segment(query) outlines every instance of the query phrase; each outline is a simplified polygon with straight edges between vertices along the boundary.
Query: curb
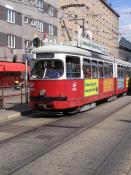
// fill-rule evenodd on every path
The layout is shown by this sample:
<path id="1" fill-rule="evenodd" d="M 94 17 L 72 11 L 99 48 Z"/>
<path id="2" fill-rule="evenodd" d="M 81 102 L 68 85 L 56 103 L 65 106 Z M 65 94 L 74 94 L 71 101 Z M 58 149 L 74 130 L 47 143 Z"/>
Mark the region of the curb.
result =
<path id="1" fill-rule="evenodd" d="M 5 114 L 5 117 L 4 114 L 1 118 L 0 116 L 0 122 L 2 122 L 10 120 L 16 119 L 23 116 L 23 115 L 27 115 L 31 113 L 33 111 L 30 109 L 20 112 L 13 111 L 15 112 L 10 114 Z"/>
<path id="2" fill-rule="evenodd" d="M 22 93 L 17 93 L 15 94 L 8 94 L 3 96 L 3 98 L 11 97 L 16 96 L 20 96 L 23 95 L 21 96 L 26 95 L 24 93 L 20 94 Z"/>

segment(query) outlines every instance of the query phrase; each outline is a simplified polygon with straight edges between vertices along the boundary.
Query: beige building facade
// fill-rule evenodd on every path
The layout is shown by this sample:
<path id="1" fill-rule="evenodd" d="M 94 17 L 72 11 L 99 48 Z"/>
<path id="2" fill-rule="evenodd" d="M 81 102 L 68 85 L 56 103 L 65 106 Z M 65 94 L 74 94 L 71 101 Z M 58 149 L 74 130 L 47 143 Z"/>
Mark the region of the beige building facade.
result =
<path id="1" fill-rule="evenodd" d="M 77 40 L 78 36 L 82 33 L 82 36 L 87 38 L 94 42 L 95 42 L 104 46 L 109 49 L 109 55 L 116 58 L 119 58 L 118 40 L 119 36 L 119 30 L 118 32 L 119 24 L 119 15 L 106 1 L 102 0 L 83 0 L 79 1 L 73 0 L 59 0 L 58 3 L 59 11 L 59 15 L 58 36 L 58 41 L 62 43 L 71 40 Z"/>

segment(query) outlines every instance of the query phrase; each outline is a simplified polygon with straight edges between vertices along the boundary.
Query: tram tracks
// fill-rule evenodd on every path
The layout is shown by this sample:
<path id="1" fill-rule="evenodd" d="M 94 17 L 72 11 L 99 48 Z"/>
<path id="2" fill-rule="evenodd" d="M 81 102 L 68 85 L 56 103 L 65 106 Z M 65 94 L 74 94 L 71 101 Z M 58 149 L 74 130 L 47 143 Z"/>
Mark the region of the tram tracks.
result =
<path id="1" fill-rule="evenodd" d="M 104 120 L 108 118 L 115 113 L 125 107 L 131 104 L 131 102 L 130 100 L 121 105 L 119 104 L 114 108 L 110 109 L 107 113 L 105 110 L 112 106 L 111 103 L 105 104 L 102 105 L 94 110 L 96 112 L 93 112 L 93 110 L 87 112 L 86 114 L 88 114 L 88 118 L 85 119 L 85 113 L 78 114 L 75 116 L 71 116 L 68 118 L 66 117 L 49 123 L 43 126 L 40 126 L 40 127 L 26 133 L 24 133 L 16 137 L 11 139 L 10 141 L 12 141 L 19 138 L 20 136 L 34 132 L 39 131 L 37 130 L 42 130 L 47 129 L 49 132 L 49 130 L 53 130 L 57 129 L 64 128 L 67 133 L 64 136 L 64 134 L 60 137 L 50 142 L 50 141 L 46 143 L 46 147 L 45 147 L 41 145 L 37 151 L 35 153 L 33 152 L 31 157 L 29 157 L 26 159 L 21 163 L 14 167 L 9 173 L 10 174 L 12 174 L 22 168 L 26 165 L 38 159 L 57 147 L 63 144 L 70 139 L 71 139 L 74 137 L 75 137 L 86 130 L 91 128 L 98 124 Z M 103 109 L 103 110 L 102 114 L 98 113 L 101 106 Z M 50 135 L 51 134 L 47 135 L 47 140 Z M 82 123 L 80 122 L 81 118 L 83 122 Z M 97 113 L 97 117 L 96 115 Z M 86 124 L 85 122 L 86 120 Z M 67 131 L 68 129 L 68 133 Z"/>
<path id="2" fill-rule="evenodd" d="M 46 125 L 51 122 L 53 122 L 60 119 L 60 118 L 56 117 L 58 118 L 52 118 L 45 116 L 45 118 L 41 117 L 40 116 L 43 114 L 39 113 L 34 115 L 32 114 L 31 114 L 25 117 L 22 117 L 8 121 L 1 123 L 0 124 L 0 132 L 1 132 L 5 133 L 4 132 L 8 134 L 9 132 L 14 134 L 8 136 L 7 138 L 3 138 L 1 139 L 0 137 L 0 144 L 3 144 L 10 141 L 14 139 L 16 139 L 25 134 L 27 134 L 31 132 L 33 132 L 38 129 L 45 125 Z M 22 129 L 21 125 L 22 127 L 23 125 L 23 131 Z M 35 123 L 36 120 L 36 125 Z M 27 129 L 26 127 L 27 125 Z M 39 114 L 39 117 L 38 116 Z"/>
<path id="3" fill-rule="evenodd" d="M 6 130 L 6 126 L 8 128 L 12 126 L 12 125 L 14 126 L 18 124 L 20 127 L 20 122 L 28 123 L 30 120 L 30 123 L 34 121 L 32 120 L 36 120 L 40 119 L 40 115 L 42 120 L 42 117 L 44 120 L 39 123 L 31 128 L 19 133 L 18 134 L 16 130 L 16 134 L 13 134 L 15 135 L 6 139 L 0 140 L 0 144 L 2 144 L 11 140 L 16 139 L 21 136 L 25 134 L 32 133 L 30 132 L 35 132 L 35 130 L 37 130 L 43 127 L 47 127 L 47 126 L 51 128 L 56 127 L 64 127 L 77 129 L 77 131 L 73 133 L 74 134 L 68 137 L 67 136 L 67 140 L 77 135 L 85 130 L 90 128 L 93 127 L 101 122 L 112 115 L 113 114 L 120 110 L 120 109 L 125 107 L 131 103 L 131 101 L 128 102 L 123 105 L 125 106 L 119 106 L 117 109 L 108 111 L 102 115 L 97 117 L 95 115 L 89 116 L 88 114 L 88 118 L 92 117 L 92 120 L 89 119 L 89 121 L 81 126 L 69 126 L 59 125 L 55 124 L 60 120 L 61 121 L 68 117 L 58 117 L 58 116 L 51 118 L 49 116 L 45 116 L 43 117 L 41 113 L 33 115 L 31 114 L 27 117 L 23 117 L 12 120 L 6 122 L 0 123 L 0 131 L 0 133 L 2 129 L 1 128 L 5 128 L 3 129 Z M 74 116 L 70 115 L 68 119 L 67 120 L 74 117 Z M 83 115 L 85 113 L 79 114 L 76 115 Z M 104 107 L 107 104 L 103 104 Z M 79 119 L 81 119 L 81 116 L 80 117 Z M 66 142 L 66 137 L 65 140 Z M 87 112 L 89 112 L 88 110 Z M 11 128 L 10 129 L 11 131 Z M 19 128 L 18 129 L 19 131 Z"/>
<path id="4" fill-rule="evenodd" d="M 46 115 L 43 117 L 43 113 L 37 113 L 35 114 L 31 114 L 26 117 L 23 117 L 8 121 L 1 123 L 0 124 L 0 132 L 3 132 L 7 130 L 7 134 L 10 129 L 10 133 L 13 125 L 13 130 L 16 125 L 20 126 L 25 125 L 23 124 L 22 124 L 24 121 L 26 127 L 26 123 L 30 123 L 35 122 L 32 120 L 39 120 L 41 116 L 41 119 L 43 118 L 43 122 L 42 120 L 37 125 L 31 126 L 31 127 L 19 132 L 19 127 L 16 128 L 16 133 L 12 133 L 14 134 L 6 138 L 0 139 L 0 144 L 2 144 L 14 139 L 16 139 L 21 136 L 25 134 L 32 133 L 30 132 L 35 132 L 35 130 L 40 129 L 42 127 L 47 126 L 51 128 L 56 127 L 64 127 L 63 125 L 57 126 L 57 124 L 54 124 L 59 120 L 63 120 L 63 117 L 58 117 L 58 116 L 51 118 L 50 118 L 49 114 L 47 117 Z M 75 126 L 69 126 L 69 128 L 77 128 L 78 130 L 75 134 L 74 136 L 78 134 L 80 133 L 78 132 L 83 132 L 84 130 L 92 127 L 99 123 L 110 116 L 111 115 L 121 109 L 121 105 L 117 110 L 113 111 L 109 115 L 107 110 L 106 114 L 102 115 L 101 117 L 91 116 L 92 120 L 89 119 L 88 123 L 84 123 L 83 125 L 79 127 Z M 70 115 L 68 119 L 66 120 L 71 120 L 69 119 L 74 117 L 75 116 Z M 129 104 L 131 103 L 131 102 L 127 102 L 124 107 Z M 83 115 L 84 113 L 82 114 L 76 114 L 79 115 Z M 90 118 L 89 116 L 88 114 L 88 118 Z M 2 129 L 3 127 L 4 129 L 4 130 Z M 102 104 L 105 105 L 107 104 Z M 109 111 L 110 112 L 112 111 Z M 80 118 L 81 120 L 81 117 Z M 68 126 L 67 127 L 68 129 Z M 69 138 L 70 140 L 70 137 Z"/>

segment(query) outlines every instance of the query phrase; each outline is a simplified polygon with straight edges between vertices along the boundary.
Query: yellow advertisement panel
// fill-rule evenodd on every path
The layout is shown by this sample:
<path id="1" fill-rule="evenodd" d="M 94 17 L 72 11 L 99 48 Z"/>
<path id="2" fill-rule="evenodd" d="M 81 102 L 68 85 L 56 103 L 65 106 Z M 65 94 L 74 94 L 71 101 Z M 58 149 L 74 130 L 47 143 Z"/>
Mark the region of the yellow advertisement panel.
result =
<path id="1" fill-rule="evenodd" d="M 104 93 L 107 92 L 113 91 L 113 79 L 104 79 L 103 82 L 103 91 Z"/>
<path id="2" fill-rule="evenodd" d="M 84 85 L 84 95 L 85 97 L 95 95 L 97 95 L 99 91 L 99 80 L 97 79 L 88 79 L 90 80 L 85 80 Z"/>
<path id="3" fill-rule="evenodd" d="M 129 86 L 129 78 L 130 77 L 126 78 L 126 88 L 130 87 Z"/>

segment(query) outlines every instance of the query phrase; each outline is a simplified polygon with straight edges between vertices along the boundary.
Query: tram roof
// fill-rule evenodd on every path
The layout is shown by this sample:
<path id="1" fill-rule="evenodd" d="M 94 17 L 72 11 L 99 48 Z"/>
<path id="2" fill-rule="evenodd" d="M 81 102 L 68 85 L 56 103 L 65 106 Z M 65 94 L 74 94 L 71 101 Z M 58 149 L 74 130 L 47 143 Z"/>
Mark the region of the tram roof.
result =
<path id="1" fill-rule="evenodd" d="M 90 51 L 75 47 L 66 45 L 49 45 L 45 46 L 42 46 L 34 49 L 33 52 L 34 53 L 64 53 L 78 55 L 91 56 L 91 52 Z"/>
<path id="2" fill-rule="evenodd" d="M 115 61 L 116 63 L 124 66 L 128 66 L 131 67 L 131 63 L 129 62 L 124 61 L 119 59 L 115 59 Z"/>
<path id="3" fill-rule="evenodd" d="M 118 64 L 124 65 L 126 66 L 130 66 L 131 68 L 131 63 L 118 59 L 113 58 L 109 56 L 100 54 L 100 53 L 90 51 L 80 48 L 74 46 L 66 45 L 47 45 L 45 46 L 41 46 L 37 48 L 33 49 L 33 53 L 37 53 L 35 54 L 40 53 L 63 53 L 77 55 L 81 55 L 89 57 L 98 59 L 99 61 L 99 59 L 105 61 L 114 62 L 114 61 Z"/>

